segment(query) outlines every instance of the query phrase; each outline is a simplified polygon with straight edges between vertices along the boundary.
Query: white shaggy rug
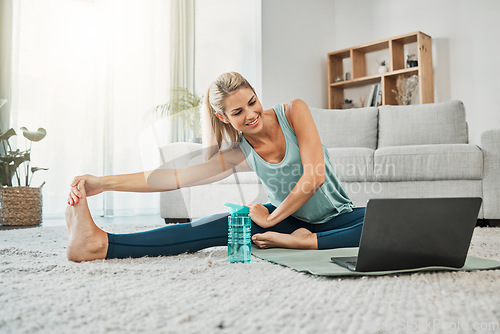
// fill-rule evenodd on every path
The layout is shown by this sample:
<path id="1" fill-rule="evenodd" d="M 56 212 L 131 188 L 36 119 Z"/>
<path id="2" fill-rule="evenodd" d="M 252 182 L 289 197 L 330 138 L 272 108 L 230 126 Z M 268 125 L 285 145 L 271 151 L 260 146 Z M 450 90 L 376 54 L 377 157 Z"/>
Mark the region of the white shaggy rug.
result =
<path id="1" fill-rule="evenodd" d="M 302 273 L 255 258 L 248 264 L 230 264 L 226 262 L 226 248 L 220 247 L 190 254 L 168 257 L 97 261 L 77 264 L 67 261 L 65 256 L 67 237 L 66 227 L 55 226 L 0 231 L 0 333 L 249 333 L 392 333 L 396 332 L 439 333 L 500 332 L 500 270 L 468 272 L 450 272 L 403 274 L 395 276 L 344 278 L 318 277 Z M 469 255 L 500 260 L 500 228 L 476 228 Z M 152 228 L 110 225 L 105 228 L 110 232 L 129 232 Z"/>

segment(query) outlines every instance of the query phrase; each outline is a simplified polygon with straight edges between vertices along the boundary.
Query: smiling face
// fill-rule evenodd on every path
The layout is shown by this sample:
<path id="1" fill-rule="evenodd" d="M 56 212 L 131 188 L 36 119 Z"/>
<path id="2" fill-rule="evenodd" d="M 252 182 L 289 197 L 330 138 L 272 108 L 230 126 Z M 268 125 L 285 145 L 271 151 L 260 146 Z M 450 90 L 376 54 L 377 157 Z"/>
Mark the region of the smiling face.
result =
<path id="1" fill-rule="evenodd" d="M 227 124 L 230 123 L 235 129 L 244 133 L 255 133 L 262 129 L 262 123 L 261 116 L 263 111 L 262 106 L 256 95 L 252 89 L 243 87 L 225 98 L 224 103 L 226 117 L 217 114 L 217 117 Z"/>

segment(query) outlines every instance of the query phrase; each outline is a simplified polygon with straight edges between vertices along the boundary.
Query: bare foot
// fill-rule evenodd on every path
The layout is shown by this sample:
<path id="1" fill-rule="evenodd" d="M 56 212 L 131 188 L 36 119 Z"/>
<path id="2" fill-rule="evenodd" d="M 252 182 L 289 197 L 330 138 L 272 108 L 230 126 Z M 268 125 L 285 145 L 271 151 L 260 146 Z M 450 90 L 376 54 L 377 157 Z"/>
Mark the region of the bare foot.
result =
<path id="1" fill-rule="evenodd" d="M 73 206 L 68 206 L 66 210 L 66 221 L 69 232 L 69 242 L 67 250 L 67 254 L 68 260 L 76 262 L 96 260 L 97 259 L 105 259 L 108 245 L 107 233 L 102 230 L 96 225 L 91 216 L 88 206 L 84 186 L 79 187 L 83 196 L 78 203 Z"/>
<path id="2" fill-rule="evenodd" d="M 252 241 L 260 248 L 281 248 L 304 249 L 318 249 L 317 242 L 317 235 L 311 232 L 304 228 L 299 228 L 291 234 L 286 234 L 275 232 L 270 231 L 252 236 Z"/>

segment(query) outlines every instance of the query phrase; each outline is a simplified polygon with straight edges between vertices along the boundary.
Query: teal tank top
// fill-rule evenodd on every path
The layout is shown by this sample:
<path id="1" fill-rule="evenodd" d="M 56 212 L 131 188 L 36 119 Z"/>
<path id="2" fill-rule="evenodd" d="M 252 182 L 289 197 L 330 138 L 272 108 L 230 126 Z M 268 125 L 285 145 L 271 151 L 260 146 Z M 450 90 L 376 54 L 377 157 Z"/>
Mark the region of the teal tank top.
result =
<path id="1" fill-rule="evenodd" d="M 303 173 L 303 167 L 301 159 L 297 137 L 286 119 L 284 105 L 280 104 L 273 108 L 278 120 L 286 142 L 286 152 L 282 161 L 275 164 L 270 163 L 264 160 L 252 147 L 243 136 L 240 142 L 240 147 L 244 154 L 248 164 L 256 173 L 262 181 L 267 195 L 271 203 L 275 206 L 279 206 L 293 189 Z M 326 174 L 324 183 L 316 193 L 300 208 L 291 216 L 312 224 L 321 224 L 342 213 L 351 212 L 354 206 L 343 187 L 334 169 L 328 152 L 325 146 L 322 144 L 324 156 Z"/>

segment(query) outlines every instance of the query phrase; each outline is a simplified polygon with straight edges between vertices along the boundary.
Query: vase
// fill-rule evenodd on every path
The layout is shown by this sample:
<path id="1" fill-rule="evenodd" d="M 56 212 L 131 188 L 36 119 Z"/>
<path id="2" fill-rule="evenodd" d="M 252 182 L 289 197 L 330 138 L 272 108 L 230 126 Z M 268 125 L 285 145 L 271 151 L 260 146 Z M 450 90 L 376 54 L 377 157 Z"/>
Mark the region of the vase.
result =
<path id="1" fill-rule="evenodd" d="M 383 65 L 385 66 L 379 66 L 378 69 L 378 73 L 380 74 L 384 74 L 384 73 L 388 72 L 388 70 L 387 66 Z"/>
<path id="2" fill-rule="evenodd" d="M 416 60 L 408 60 L 407 62 L 408 68 L 410 68 L 417 67 L 418 65 L 418 61 Z"/>
<path id="3" fill-rule="evenodd" d="M 42 189 L 39 187 L 0 187 L 0 225 L 14 225 L 31 226 L 40 225 L 42 222 Z"/>
<path id="4" fill-rule="evenodd" d="M 400 98 L 401 103 L 399 104 L 404 105 L 410 105 L 411 103 L 411 94 L 410 96 L 406 95 L 402 96 Z"/>

